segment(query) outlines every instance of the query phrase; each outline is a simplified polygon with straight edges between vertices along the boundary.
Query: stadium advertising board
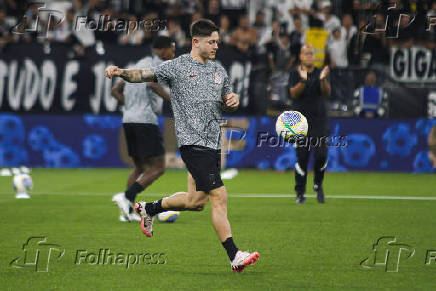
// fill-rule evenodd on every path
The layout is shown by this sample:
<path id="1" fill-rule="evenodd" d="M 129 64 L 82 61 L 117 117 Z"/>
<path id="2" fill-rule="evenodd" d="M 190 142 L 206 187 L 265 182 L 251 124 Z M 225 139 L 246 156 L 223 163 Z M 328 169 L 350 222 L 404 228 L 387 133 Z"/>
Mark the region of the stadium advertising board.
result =
<path id="1" fill-rule="evenodd" d="M 391 55 L 390 70 L 392 78 L 397 81 L 402 82 L 436 83 L 436 49 L 431 50 L 424 47 L 419 47 L 414 47 L 409 48 L 401 47 L 391 47 Z"/>
<path id="2" fill-rule="evenodd" d="M 119 106 L 117 100 L 111 96 L 110 92 L 117 79 L 109 79 L 104 77 L 104 70 L 108 65 L 116 64 L 122 67 L 127 67 L 142 58 L 151 54 L 150 46 L 131 46 L 105 45 L 103 52 L 91 47 L 86 49 L 85 57 L 79 58 L 73 57 L 71 49 L 62 44 L 51 44 L 49 48 L 35 42 L 30 44 L 11 44 L 0 55 L 0 111 L 43 113 L 107 113 L 119 111 Z M 248 92 L 250 85 L 251 62 L 247 57 L 231 48 L 223 47 L 217 57 L 218 61 L 224 65 L 228 71 L 234 91 L 240 95 L 242 107 L 248 107 Z"/>
<path id="3" fill-rule="evenodd" d="M 0 166 L 5 167 L 13 167 L 24 165 L 35 167 L 63 168 L 86 167 L 124 167 L 129 164 L 120 116 L 87 114 L 62 116 L 62 115 L 33 114 L 23 115 L 4 113 L 0 115 Z M 396 171 L 421 173 L 425 172 L 429 173 L 436 171 L 436 153 L 433 148 L 436 143 L 436 119 L 330 119 L 330 132 L 327 170 L 333 172 L 358 171 Z M 280 171 L 294 168 L 297 159 L 294 146 L 279 140 L 275 131 L 275 118 L 267 117 L 233 117 L 225 119 L 227 126 L 223 133 L 223 150 L 226 154 L 226 167 L 243 168 L 274 169 Z M 168 167 L 184 167 L 175 144 L 173 119 L 161 117 L 158 122 L 164 136 Z M 317 147 L 317 140 L 312 140 L 304 146 Z"/>

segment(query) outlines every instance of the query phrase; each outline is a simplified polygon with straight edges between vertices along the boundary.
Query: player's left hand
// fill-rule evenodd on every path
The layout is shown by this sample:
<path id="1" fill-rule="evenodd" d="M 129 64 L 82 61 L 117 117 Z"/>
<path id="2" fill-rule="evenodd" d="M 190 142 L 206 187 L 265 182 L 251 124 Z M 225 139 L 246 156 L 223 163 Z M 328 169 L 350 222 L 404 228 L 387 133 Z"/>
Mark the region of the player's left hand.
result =
<path id="1" fill-rule="evenodd" d="M 320 80 L 324 80 L 328 75 L 330 71 L 330 70 L 329 66 L 325 66 L 321 72 L 320 75 Z"/>
<path id="2" fill-rule="evenodd" d="M 225 107 L 233 111 L 237 109 L 239 105 L 239 98 L 238 94 L 234 93 L 231 93 L 224 96 L 223 95 L 223 99 Z"/>

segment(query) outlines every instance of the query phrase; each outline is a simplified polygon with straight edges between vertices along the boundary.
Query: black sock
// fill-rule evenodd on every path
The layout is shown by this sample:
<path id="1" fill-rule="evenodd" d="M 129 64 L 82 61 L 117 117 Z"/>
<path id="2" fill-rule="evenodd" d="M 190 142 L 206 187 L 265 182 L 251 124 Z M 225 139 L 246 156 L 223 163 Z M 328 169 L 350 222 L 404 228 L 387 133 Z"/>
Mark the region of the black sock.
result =
<path id="1" fill-rule="evenodd" d="M 233 261 L 238 250 L 238 249 L 234 243 L 232 237 L 229 237 L 223 242 L 222 243 L 223 246 L 226 250 L 229 257 L 230 261 Z"/>
<path id="2" fill-rule="evenodd" d="M 136 197 L 138 193 L 139 193 L 144 190 L 144 187 L 137 182 L 134 182 L 127 190 L 125 193 L 125 197 L 131 202 L 134 203 Z"/>
<path id="3" fill-rule="evenodd" d="M 150 215 L 153 216 L 159 213 L 167 211 L 167 210 L 162 208 L 162 199 L 160 199 L 158 200 L 150 203 L 146 203 L 145 208 L 146 212 Z"/>

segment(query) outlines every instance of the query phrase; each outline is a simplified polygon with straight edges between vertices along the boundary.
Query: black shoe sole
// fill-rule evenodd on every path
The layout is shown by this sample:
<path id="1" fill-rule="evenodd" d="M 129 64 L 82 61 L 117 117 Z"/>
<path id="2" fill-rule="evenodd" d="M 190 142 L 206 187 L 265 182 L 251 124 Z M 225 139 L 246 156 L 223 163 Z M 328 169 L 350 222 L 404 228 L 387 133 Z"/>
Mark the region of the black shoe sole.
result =
<path id="1" fill-rule="evenodd" d="M 325 198 L 323 194 L 321 195 L 317 195 L 318 204 L 319 203 L 324 204 L 325 202 Z"/>

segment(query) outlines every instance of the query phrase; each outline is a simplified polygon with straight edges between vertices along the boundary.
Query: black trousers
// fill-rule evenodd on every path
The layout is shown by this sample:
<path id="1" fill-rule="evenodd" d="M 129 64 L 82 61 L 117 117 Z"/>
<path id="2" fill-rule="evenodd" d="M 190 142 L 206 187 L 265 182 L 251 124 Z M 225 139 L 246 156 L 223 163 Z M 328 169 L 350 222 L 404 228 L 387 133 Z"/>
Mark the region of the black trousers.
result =
<path id="1" fill-rule="evenodd" d="M 307 171 L 310 154 L 312 152 L 314 152 L 314 185 L 321 187 L 323 182 L 325 169 L 327 165 L 327 156 L 328 152 L 327 141 L 325 137 L 307 137 L 306 142 L 297 143 L 296 148 L 297 159 L 297 163 L 295 166 L 295 190 L 297 194 L 304 194 L 306 190 L 307 176 Z"/>

